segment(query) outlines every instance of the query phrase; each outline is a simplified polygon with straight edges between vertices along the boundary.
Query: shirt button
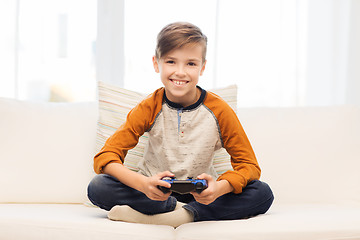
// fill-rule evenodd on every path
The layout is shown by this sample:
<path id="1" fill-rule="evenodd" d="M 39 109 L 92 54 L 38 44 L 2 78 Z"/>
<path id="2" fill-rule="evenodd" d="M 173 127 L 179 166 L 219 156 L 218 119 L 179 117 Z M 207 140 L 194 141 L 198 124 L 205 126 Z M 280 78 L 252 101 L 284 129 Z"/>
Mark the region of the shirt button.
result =
<path id="1" fill-rule="evenodd" d="M 184 131 L 180 132 L 180 136 L 183 137 L 184 137 L 184 132 L 182 132 Z"/>

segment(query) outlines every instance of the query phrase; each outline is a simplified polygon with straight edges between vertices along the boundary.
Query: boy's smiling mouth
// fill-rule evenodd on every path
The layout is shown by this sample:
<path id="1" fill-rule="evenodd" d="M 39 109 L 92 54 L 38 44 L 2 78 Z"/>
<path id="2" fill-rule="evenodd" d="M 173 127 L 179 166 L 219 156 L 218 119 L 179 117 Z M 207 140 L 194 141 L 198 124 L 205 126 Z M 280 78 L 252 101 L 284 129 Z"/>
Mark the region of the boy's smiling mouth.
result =
<path id="1" fill-rule="evenodd" d="M 185 80 L 181 80 L 171 79 L 169 80 L 175 84 L 175 85 L 179 86 L 187 84 L 189 81 Z"/>

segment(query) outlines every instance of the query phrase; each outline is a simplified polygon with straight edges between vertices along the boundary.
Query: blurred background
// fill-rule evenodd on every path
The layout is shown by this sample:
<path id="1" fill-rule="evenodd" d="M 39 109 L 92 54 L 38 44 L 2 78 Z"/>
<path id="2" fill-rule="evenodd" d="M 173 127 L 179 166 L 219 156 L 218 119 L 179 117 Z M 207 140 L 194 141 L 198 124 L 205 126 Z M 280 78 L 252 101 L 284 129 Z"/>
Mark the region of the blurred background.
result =
<path id="1" fill-rule="evenodd" d="M 154 72 L 151 59 L 154 54 L 157 34 L 166 24 L 177 21 L 187 21 L 199 26 L 208 37 L 207 68 L 198 85 L 206 89 L 221 87 L 236 84 L 238 88 L 238 107 L 247 107 L 327 106 L 349 104 L 360 105 L 360 0 L 154 0 L 0 0 L 0 96 L 22 100 L 62 102 L 95 101 L 97 81 L 102 81 L 144 93 L 149 93 L 162 86 L 158 75 Z"/>

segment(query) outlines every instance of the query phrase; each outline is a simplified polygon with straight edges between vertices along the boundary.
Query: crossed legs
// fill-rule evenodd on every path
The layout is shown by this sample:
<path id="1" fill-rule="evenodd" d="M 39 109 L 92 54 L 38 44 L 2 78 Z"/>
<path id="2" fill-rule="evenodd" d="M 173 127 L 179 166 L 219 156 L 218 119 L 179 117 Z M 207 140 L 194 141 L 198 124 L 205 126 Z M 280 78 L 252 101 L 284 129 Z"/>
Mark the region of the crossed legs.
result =
<path id="1" fill-rule="evenodd" d="M 170 225 L 176 227 L 184 223 L 194 221 L 225 220 L 231 220 L 247 218 L 265 213 L 270 207 L 274 198 L 270 187 L 265 183 L 257 180 L 249 183 L 243 190 L 242 194 L 237 194 L 229 193 L 220 197 L 208 206 L 195 201 L 191 194 L 183 195 L 173 194 L 165 201 L 154 201 L 150 199 L 144 194 L 123 184 L 113 177 L 105 174 L 101 174 L 94 177 L 88 187 L 88 197 L 93 204 L 105 210 L 110 211 L 108 215 L 110 219 L 132 222 Z"/>

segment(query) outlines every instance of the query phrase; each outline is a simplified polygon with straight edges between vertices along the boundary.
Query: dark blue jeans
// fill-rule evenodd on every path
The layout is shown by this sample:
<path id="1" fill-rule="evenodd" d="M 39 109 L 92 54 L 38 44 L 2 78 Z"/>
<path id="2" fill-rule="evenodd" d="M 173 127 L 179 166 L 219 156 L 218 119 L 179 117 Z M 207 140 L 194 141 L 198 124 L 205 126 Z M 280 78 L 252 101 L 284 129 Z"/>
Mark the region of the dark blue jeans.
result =
<path id="1" fill-rule="evenodd" d="M 174 193 L 165 201 L 156 201 L 149 199 L 146 195 L 141 192 L 129 187 L 110 175 L 101 174 L 94 177 L 88 187 L 88 197 L 93 204 L 108 211 L 115 205 L 127 205 L 140 212 L 149 215 L 168 212 L 174 210 L 177 201 L 188 203 L 183 207 L 193 213 L 194 217 L 194 221 L 229 220 L 242 219 L 252 217 L 266 212 L 270 207 L 273 201 L 274 197 L 270 188 L 266 183 L 256 180 L 251 182 L 244 188 L 242 193 L 238 194 L 230 193 L 223 195 L 210 204 L 206 205 L 196 202 L 191 194 L 182 195 Z"/>

